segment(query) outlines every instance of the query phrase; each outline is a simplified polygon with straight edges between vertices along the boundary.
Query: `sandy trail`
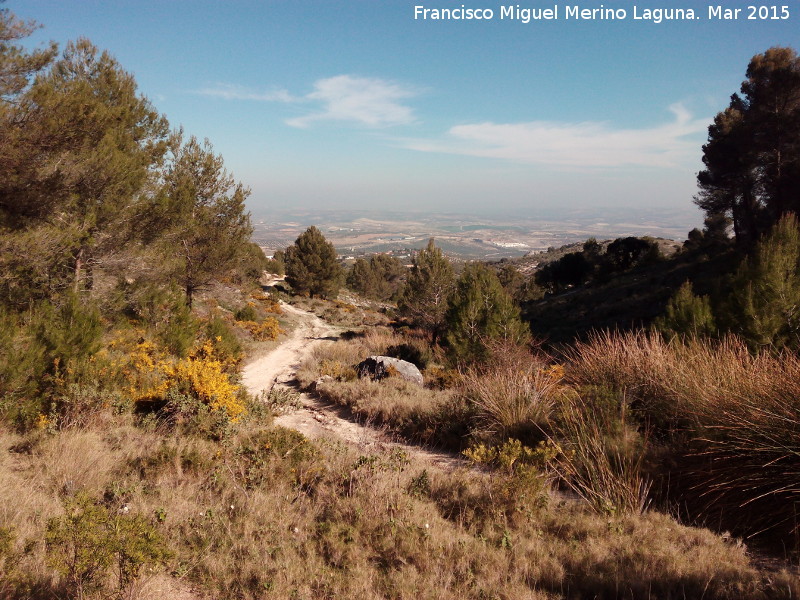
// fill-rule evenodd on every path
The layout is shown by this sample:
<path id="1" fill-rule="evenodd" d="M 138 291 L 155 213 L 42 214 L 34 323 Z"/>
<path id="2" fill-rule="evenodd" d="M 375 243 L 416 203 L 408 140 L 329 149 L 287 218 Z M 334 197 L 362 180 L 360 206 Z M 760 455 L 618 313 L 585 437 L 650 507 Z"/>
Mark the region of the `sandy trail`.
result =
<path id="1" fill-rule="evenodd" d="M 401 448 L 413 459 L 448 470 L 466 466 L 465 462 L 456 456 L 394 441 L 383 431 L 370 426 L 358 423 L 346 409 L 323 401 L 308 393 L 302 393 L 300 397 L 300 408 L 275 417 L 274 424 L 296 430 L 311 439 L 326 437 L 342 440 L 358 447 L 362 452 L 390 448 Z M 248 391 L 255 396 L 266 393 L 274 387 L 297 388 L 296 371 L 318 344 L 332 343 L 339 337 L 340 329 L 327 323 L 312 313 L 282 303 L 283 310 L 297 319 L 298 324 L 289 338 L 273 351 L 249 363 L 244 367 L 242 381 Z"/>
<path id="2" fill-rule="evenodd" d="M 281 302 L 281 307 L 285 312 L 298 317 L 298 325 L 287 340 L 268 354 L 249 363 L 243 369 L 243 384 L 250 393 L 256 396 L 268 391 L 277 383 L 286 383 L 293 380 L 298 367 L 309 355 L 315 346 L 326 338 L 331 339 L 338 337 L 338 330 L 325 322 L 314 314 Z"/>

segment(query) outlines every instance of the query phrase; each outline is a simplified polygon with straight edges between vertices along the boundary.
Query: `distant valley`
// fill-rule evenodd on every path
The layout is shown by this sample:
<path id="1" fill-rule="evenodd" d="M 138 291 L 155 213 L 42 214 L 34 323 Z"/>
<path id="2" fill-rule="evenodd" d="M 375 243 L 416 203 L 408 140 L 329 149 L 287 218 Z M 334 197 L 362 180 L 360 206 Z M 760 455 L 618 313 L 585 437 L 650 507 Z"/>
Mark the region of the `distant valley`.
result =
<path id="1" fill-rule="evenodd" d="M 498 260 L 504 258 L 515 258 L 595 237 L 599 240 L 630 236 L 646 236 L 683 240 L 689 230 L 700 225 L 699 212 L 693 209 L 655 210 L 627 209 L 573 210 L 560 215 L 544 213 L 525 217 L 410 213 L 348 210 L 336 211 L 288 211 L 266 215 L 253 215 L 254 233 L 253 238 L 268 254 L 288 246 L 309 226 L 316 225 L 344 258 L 352 258 L 377 253 L 390 253 L 401 258 L 409 256 L 411 251 L 423 247 L 431 237 L 451 257 L 465 259 Z"/>

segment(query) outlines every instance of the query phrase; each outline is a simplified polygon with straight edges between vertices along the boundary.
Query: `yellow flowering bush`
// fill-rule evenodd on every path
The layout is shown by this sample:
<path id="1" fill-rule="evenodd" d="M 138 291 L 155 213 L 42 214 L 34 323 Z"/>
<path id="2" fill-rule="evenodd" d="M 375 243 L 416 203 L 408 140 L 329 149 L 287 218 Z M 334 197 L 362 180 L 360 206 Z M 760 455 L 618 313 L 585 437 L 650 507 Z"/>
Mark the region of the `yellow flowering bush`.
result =
<path id="1" fill-rule="evenodd" d="M 246 329 L 257 341 L 268 341 L 275 340 L 280 334 L 284 333 L 278 321 L 275 317 L 267 317 L 263 322 L 259 323 L 255 321 L 239 321 L 238 324 Z"/>
<path id="2" fill-rule="evenodd" d="M 238 398 L 239 386 L 232 383 L 226 369 L 228 365 L 217 358 L 213 340 L 208 339 L 201 345 L 193 350 L 187 358 L 178 360 L 162 352 L 152 341 L 141 338 L 121 366 L 122 372 L 127 380 L 127 392 L 134 401 L 141 403 L 155 402 L 166 399 L 169 391 L 174 390 L 207 406 L 213 411 L 221 411 L 230 419 L 235 420 L 245 412 L 245 404 Z"/>
<path id="3" fill-rule="evenodd" d="M 253 296 L 252 298 L 257 301 L 266 312 L 278 315 L 284 314 L 284 312 L 280 305 L 279 301 L 268 295 L 262 296 Z"/>
<path id="4" fill-rule="evenodd" d="M 519 440 L 511 438 L 501 445 L 489 446 L 481 443 L 461 452 L 467 459 L 476 464 L 499 468 L 511 474 L 521 467 L 543 470 L 558 454 L 558 450 L 552 443 L 540 442 L 535 449 L 523 445 Z"/>
<path id="5" fill-rule="evenodd" d="M 350 303 L 344 302 L 339 300 L 335 300 L 334 303 L 336 307 L 342 309 L 346 312 L 353 313 L 357 311 L 357 307 Z"/>
<path id="6" fill-rule="evenodd" d="M 49 430 L 52 425 L 52 419 L 47 415 L 43 413 L 39 413 L 36 418 L 34 425 L 35 429 L 42 431 L 45 430 Z"/>
<path id="7" fill-rule="evenodd" d="M 164 377 L 164 370 L 171 363 L 168 355 L 164 352 L 151 340 L 142 335 L 129 352 L 124 352 L 125 341 L 121 339 L 117 340 L 113 347 L 120 351 L 121 356 L 112 363 L 121 373 L 126 382 L 126 392 L 134 402 L 163 397 L 167 389 L 167 384 Z"/>
<path id="8" fill-rule="evenodd" d="M 222 411 L 235 422 L 245 411 L 245 407 L 238 395 L 239 387 L 231 382 L 229 377 L 223 370 L 222 363 L 212 358 L 190 358 L 179 361 L 165 370 L 167 389 L 174 388 L 181 392 L 197 399 L 208 406 L 212 411 Z"/>
<path id="9" fill-rule="evenodd" d="M 555 382 L 561 381 L 565 375 L 565 369 L 563 365 L 558 364 L 554 364 L 544 369 L 545 374 L 551 379 Z"/>

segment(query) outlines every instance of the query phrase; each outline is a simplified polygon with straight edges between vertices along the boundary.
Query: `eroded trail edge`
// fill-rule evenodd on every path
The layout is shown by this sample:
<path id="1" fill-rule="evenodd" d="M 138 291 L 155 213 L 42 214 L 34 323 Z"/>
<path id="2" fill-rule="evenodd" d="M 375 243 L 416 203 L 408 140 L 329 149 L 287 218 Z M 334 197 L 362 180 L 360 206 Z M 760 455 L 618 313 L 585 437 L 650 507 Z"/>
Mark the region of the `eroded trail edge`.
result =
<path id="1" fill-rule="evenodd" d="M 414 460 L 450 471 L 466 465 L 463 460 L 453 455 L 391 440 L 383 430 L 343 417 L 348 412 L 341 407 L 323 401 L 309 393 L 303 392 L 300 396 L 300 407 L 275 417 L 274 424 L 293 429 L 312 439 L 327 437 L 341 440 L 364 451 L 373 451 L 383 449 L 400 448 Z M 341 329 L 326 322 L 312 313 L 282 302 L 282 309 L 296 319 L 298 324 L 287 339 L 271 352 L 250 362 L 243 368 L 242 381 L 247 390 L 256 397 L 268 393 L 274 387 L 299 388 L 295 372 L 319 344 L 335 343 L 341 333 Z"/>

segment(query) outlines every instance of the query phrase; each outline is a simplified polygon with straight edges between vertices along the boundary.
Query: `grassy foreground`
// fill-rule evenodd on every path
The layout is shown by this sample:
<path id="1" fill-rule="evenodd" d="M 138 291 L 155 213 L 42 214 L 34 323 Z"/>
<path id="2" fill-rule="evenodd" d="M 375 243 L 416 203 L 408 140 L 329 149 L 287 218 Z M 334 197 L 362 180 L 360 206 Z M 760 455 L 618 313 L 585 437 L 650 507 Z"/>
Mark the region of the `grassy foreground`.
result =
<path id="1" fill-rule="evenodd" d="M 5 598 L 100 597 L 152 598 L 147 583 L 156 571 L 168 574 L 197 597 L 236 598 L 681 598 L 791 598 L 800 591 L 788 574 L 760 574 L 750 563 L 743 545 L 703 530 L 684 527 L 658 513 L 605 519 L 576 502 L 554 503 L 540 478 L 521 471 L 437 473 L 412 464 L 401 451 L 362 454 L 335 442 L 312 443 L 296 433 L 266 424 L 269 419 L 250 417 L 223 443 L 161 427 L 137 427 L 129 415 L 116 416 L 98 413 L 93 422 L 52 435 L 39 432 L 21 435 L 0 429 L 0 596 Z M 102 512 L 118 523 L 138 515 L 153 549 L 139 549 L 140 568 L 128 586 L 120 585 L 120 552 L 93 522 Z M 86 504 L 65 520 L 65 502 L 79 491 Z M 92 569 L 91 562 L 110 550 L 116 559 Z M 58 540 L 52 533 L 59 521 L 69 534 Z M 62 565 L 80 562 L 72 576 Z M 82 578 L 80 595 L 69 576 Z"/>

